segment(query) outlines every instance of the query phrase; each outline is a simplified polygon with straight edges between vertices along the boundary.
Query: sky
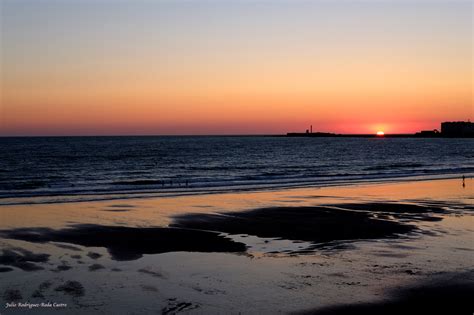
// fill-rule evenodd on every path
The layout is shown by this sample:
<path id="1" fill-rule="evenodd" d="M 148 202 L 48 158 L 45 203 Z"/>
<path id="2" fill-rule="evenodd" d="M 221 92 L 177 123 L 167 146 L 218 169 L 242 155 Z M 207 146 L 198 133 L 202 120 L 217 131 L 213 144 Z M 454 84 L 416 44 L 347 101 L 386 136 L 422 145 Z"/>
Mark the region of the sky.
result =
<path id="1" fill-rule="evenodd" d="M 381 129 L 387 133 L 402 133 L 439 128 L 442 121 L 473 119 L 473 1 L 345 0 L 273 0 L 201 0 L 0 0 L 1 19 L 0 26 L 0 136 L 29 135 L 72 135 L 277 134 L 308 129 L 311 124 L 314 131 L 349 133 L 374 133 Z"/>

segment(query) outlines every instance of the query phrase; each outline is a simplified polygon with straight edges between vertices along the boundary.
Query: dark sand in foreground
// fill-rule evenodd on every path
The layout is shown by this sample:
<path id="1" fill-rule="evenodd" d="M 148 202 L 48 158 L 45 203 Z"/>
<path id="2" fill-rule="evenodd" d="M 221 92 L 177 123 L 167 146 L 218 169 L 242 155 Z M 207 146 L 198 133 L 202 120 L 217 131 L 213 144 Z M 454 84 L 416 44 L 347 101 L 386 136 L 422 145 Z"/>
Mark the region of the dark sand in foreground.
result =
<path id="1" fill-rule="evenodd" d="M 15 221 L 14 213 L 19 207 L 2 207 L 6 221 L 0 225 L 0 272 L 5 281 L 0 282 L 0 297 L 3 302 L 22 302 L 65 301 L 70 306 L 60 311 L 66 313 L 122 312 L 175 314 L 180 313 L 241 313 L 368 314 L 433 313 L 472 314 L 474 306 L 470 299 L 474 294 L 472 193 L 453 186 L 442 194 L 438 190 L 455 182 L 447 180 L 416 183 L 391 184 L 319 190 L 317 195 L 310 189 L 296 189 L 278 192 L 255 193 L 201 197 L 186 197 L 150 200 L 129 200 L 125 203 L 101 202 L 69 204 L 62 223 L 61 204 L 37 206 L 30 213 L 33 217 L 42 211 L 58 222 L 50 226 L 38 215 L 37 224 L 29 226 L 22 220 Z M 27 311 L 19 308 L 5 309 L 4 314 Z M 427 189 L 414 192 L 410 185 Z M 47 314 L 51 310 L 38 309 L 34 312 Z M 253 196 L 256 200 L 253 206 L 247 203 Z M 134 223 L 126 218 L 143 219 Z M 111 208 L 120 212 L 103 211 Z M 23 206 L 25 212 L 33 209 Z"/>
<path id="2" fill-rule="evenodd" d="M 388 315 L 403 314 L 472 314 L 474 310 L 474 269 L 469 272 L 445 275 L 441 278 L 430 279 L 416 286 L 411 286 L 395 290 L 389 294 L 386 300 L 378 302 L 366 303 L 358 303 L 335 306 L 299 312 L 294 314 L 305 315 L 313 314 L 317 315 L 358 314 L 374 315 L 384 314 Z"/>

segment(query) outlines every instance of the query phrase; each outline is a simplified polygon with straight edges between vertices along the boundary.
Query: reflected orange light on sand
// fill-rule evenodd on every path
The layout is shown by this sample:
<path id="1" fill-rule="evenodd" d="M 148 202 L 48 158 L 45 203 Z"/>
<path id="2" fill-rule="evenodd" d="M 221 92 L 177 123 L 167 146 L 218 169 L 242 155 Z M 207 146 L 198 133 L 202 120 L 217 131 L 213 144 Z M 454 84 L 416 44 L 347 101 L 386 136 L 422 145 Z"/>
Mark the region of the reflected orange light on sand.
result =
<path id="1" fill-rule="evenodd" d="M 37 204 L 33 207 L 29 205 L 20 205 L 2 206 L 2 220 L 0 224 L 1 229 L 16 227 L 40 227 L 44 226 L 59 228 L 69 225 L 71 221 L 95 224 L 105 224 L 125 222 L 131 226 L 166 226 L 172 222 L 171 217 L 187 212 L 200 213 L 238 211 L 256 209 L 261 207 L 288 206 L 288 199 L 298 199 L 298 206 L 313 206 L 317 203 L 323 204 L 346 203 L 348 199 L 359 201 L 377 200 L 381 201 L 420 200 L 442 200 L 446 202 L 464 203 L 469 204 L 474 190 L 474 180 L 470 177 L 463 188 L 461 179 L 421 181 L 375 184 L 364 184 L 345 186 L 300 188 L 284 190 L 181 196 L 175 196 L 168 198 L 127 199 L 127 203 L 134 205 L 133 211 L 125 212 L 111 212 L 103 210 L 112 205 L 117 204 L 117 200 L 68 203 Z M 51 217 L 55 218 L 52 223 Z"/>

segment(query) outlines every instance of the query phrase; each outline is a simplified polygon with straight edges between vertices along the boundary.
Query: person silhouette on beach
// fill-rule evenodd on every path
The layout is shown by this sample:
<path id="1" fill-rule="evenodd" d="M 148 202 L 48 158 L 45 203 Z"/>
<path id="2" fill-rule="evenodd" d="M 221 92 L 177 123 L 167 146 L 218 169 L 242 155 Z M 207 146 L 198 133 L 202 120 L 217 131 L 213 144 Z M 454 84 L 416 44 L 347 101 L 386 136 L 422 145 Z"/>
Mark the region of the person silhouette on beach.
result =
<path id="1" fill-rule="evenodd" d="M 462 186 L 464 189 L 465 185 L 465 175 L 463 175 L 462 178 Z"/>

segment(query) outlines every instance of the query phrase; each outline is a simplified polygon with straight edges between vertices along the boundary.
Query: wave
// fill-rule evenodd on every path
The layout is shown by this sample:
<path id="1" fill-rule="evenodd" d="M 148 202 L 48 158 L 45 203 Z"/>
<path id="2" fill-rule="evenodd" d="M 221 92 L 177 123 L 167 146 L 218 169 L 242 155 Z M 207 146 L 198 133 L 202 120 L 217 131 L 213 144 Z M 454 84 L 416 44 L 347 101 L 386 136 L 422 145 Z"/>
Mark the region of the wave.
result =
<path id="1" fill-rule="evenodd" d="M 468 168 L 457 168 L 438 170 L 431 170 L 425 169 L 418 172 L 409 172 L 394 174 L 381 173 L 363 174 L 337 174 L 313 177 L 275 178 L 271 176 L 261 176 L 257 179 L 249 180 L 237 179 L 191 182 L 186 187 L 185 182 L 174 182 L 172 186 L 168 183 L 163 186 L 164 181 L 156 180 L 144 180 L 116 182 L 108 185 L 84 186 L 83 187 L 59 185 L 54 188 L 16 191 L 8 190 L 0 190 L 0 205 L 51 203 L 121 199 L 150 197 L 190 195 L 255 190 L 265 190 L 304 187 L 314 187 L 357 184 L 358 183 L 416 180 L 441 179 L 456 178 L 462 174 L 468 177 L 474 177 L 474 167 Z"/>
<path id="2" fill-rule="evenodd" d="M 378 165 L 364 168 L 364 170 L 370 171 L 385 170 L 393 169 L 408 168 L 417 168 L 425 166 L 425 164 L 420 163 L 406 162 L 403 162 L 399 163 L 393 163 Z"/>
<path id="3" fill-rule="evenodd" d="M 291 139 L 284 137 L 101 137 L 41 138 L 27 139 L 0 139 L 0 144 L 7 148 L 0 151 L 0 204 L 38 202 L 66 202 L 70 200 L 81 200 L 163 195 L 212 193 L 222 191 L 271 189 L 286 187 L 340 185 L 369 181 L 404 180 L 408 178 L 422 178 L 453 177 L 474 172 L 473 154 L 474 144 L 471 139 L 383 139 L 337 139 L 311 138 Z"/>
<path id="4" fill-rule="evenodd" d="M 126 186 L 131 185 L 135 186 L 136 185 L 140 186 L 145 185 L 149 186 L 150 185 L 164 185 L 165 183 L 165 181 L 161 180 L 132 180 L 128 181 L 121 181 L 113 182 L 110 184 L 115 185 L 122 185 Z"/>

